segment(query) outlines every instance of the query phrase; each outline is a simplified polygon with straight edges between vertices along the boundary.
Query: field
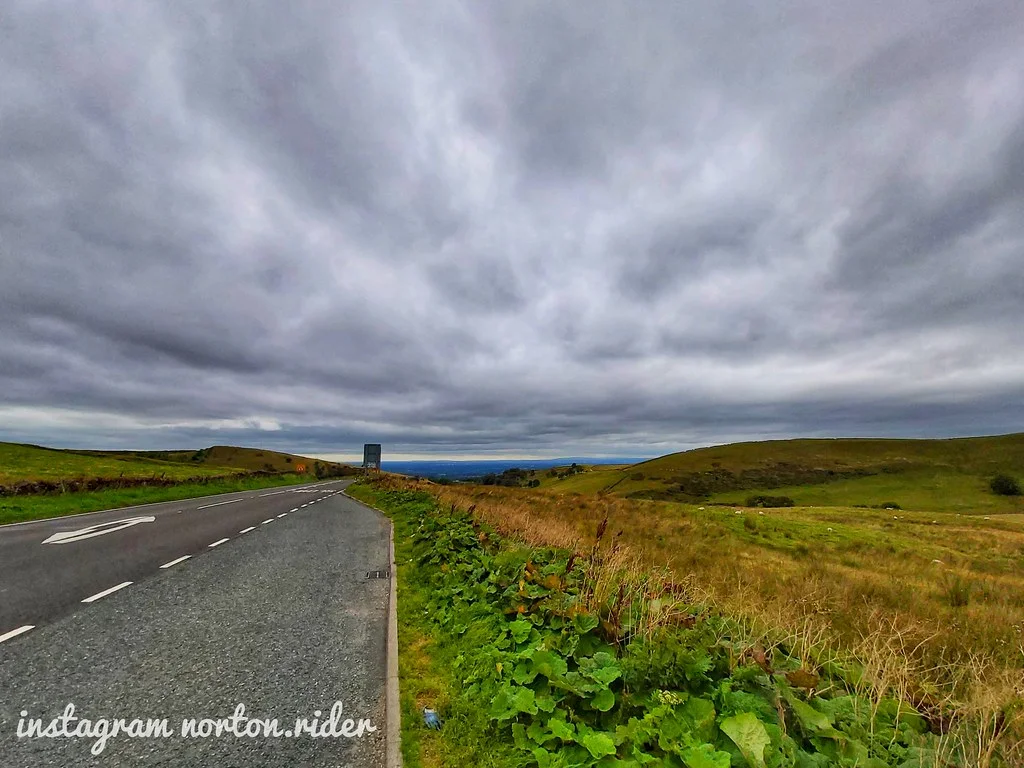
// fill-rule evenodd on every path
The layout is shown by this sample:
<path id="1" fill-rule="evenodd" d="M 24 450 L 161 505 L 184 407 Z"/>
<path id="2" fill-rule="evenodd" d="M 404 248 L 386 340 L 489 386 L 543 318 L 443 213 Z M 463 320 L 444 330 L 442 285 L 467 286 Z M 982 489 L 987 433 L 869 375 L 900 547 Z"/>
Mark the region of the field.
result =
<path id="1" fill-rule="evenodd" d="M 321 476 L 351 474 L 357 471 L 340 464 L 259 449 L 219 446 L 196 451 L 124 452 L 60 450 L 22 444 L 0 443 L 0 524 L 52 517 L 146 503 L 302 482 Z"/>
<path id="2" fill-rule="evenodd" d="M 542 475 L 541 487 L 563 492 L 608 493 L 623 497 L 686 502 L 702 500 L 736 504 L 755 494 L 785 495 L 804 506 L 876 506 L 893 502 L 905 509 L 983 514 L 1024 513 L 1024 497 L 998 497 L 989 492 L 988 483 L 993 474 L 1004 473 L 1024 477 L 1024 435 L 944 440 L 875 440 L 871 439 L 771 441 L 720 446 L 673 454 L 619 469 L 587 468 L 585 472 L 562 479 Z"/>
<path id="3" fill-rule="evenodd" d="M 80 453 L 12 443 L 0 443 L 0 485 L 5 486 L 23 482 L 72 480 L 78 478 L 156 477 L 163 475 L 173 478 L 183 478 L 199 476 L 227 475 L 241 470 L 225 466 L 203 465 L 173 461 L 163 461 L 124 454 L 108 453 Z"/>
<path id="4" fill-rule="evenodd" d="M 1019 497 L 997 497 L 988 487 L 989 478 L 999 472 L 1024 477 L 1024 435 L 944 441 L 793 441 L 729 446 L 677 454 L 619 469 L 590 469 L 561 479 L 542 472 L 540 489 L 434 484 L 393 479 L 397 487 L 426 492 L 444 509 L 471 510 L 474 518 L 525 546 L 587 552 L 605 519 L 618 558 L 635 578 L 663 574 L 685 585 L 707 609 L 741 622 L 758 642 L 807 649 L 808 657 L 821 660 L 837 653 L 856 660 L 868 684 L 942 713 L 938 721 L 946 736 L 978 747 L 964 765 L 1024 765 L 1024 508 Z M 742 506 L 748 496 L 759 493 L 792 497 L 795 506 L 763 509 Z M 1007 763 L 995 759 L 997 754 L 1015 756 Z M 896 503 L 900 509 L 872 508 Z"/>

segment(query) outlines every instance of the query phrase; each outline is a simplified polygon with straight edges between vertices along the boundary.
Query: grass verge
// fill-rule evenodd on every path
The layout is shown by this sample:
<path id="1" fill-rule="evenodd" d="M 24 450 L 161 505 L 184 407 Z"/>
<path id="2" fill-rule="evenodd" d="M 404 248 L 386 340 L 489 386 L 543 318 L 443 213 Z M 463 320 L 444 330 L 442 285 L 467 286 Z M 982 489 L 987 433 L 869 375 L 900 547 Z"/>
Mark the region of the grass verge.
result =
<path id="1" fill-rule="evenodd" d="M 614 766 L 620 768 L 645 765 L 723 768 L 748 765 L 762 768 L 839 766 L 843 768 L 1018 766 L 1021 709 L 1003 704 L 988 713 L 952 708 L 893 674 L 891 644 L 862 659 L 839 653 L 813 636 L 766 631 L 742 617 L 730 617 L 706 600 L 695 580 L 643 565 L 601 520 L 591 547 L 578 551 L 579 539 L 557 549 L 501 535 L 473 511 L 442 504 L 415 485 L 385 478 L 372 488 L 355 488 L 353 494 L 388 512 L 395 521 L 400 590 L 399 620 L 403 625 L 403 748 L 409 765 Z M 446 720 L 441 733 L 426 732 L 418 709 L 431 704 Z"/>
<path id="2" fill-rule="evenodd" d="M 462 682 L 453 672 L 457 658 L 467 650 L 462 638 L 451 638 L 441 631 L 431 619 L 429 606 L 431 599 L 429 569 L 416 562 L 414 548 L 417 514 L 433 507 L 431 500 L 400 500 L 367 484 L 357 483 L 348 488 L 347 493 L 390 517 L 394 525 L 398 604 L 399 664 L 401 710 L 401 750 L 405 768 L 477 767 L 482 768 L 510 768 L 516 764 L 496 753 L 493 738 L 485 712 L 459 698 Z M 425 726 L 422 711 L 425 706 L 445 714 L 442 730 L 431 730 Z"/>
<path id="3" fill-rule="evenodd" d="M 259 477 L 225 478 L 203 483 L 188 483 L 158 487 L 137 487 L 88 492 L 57 494 L 38 494 L 0 497 L 0 524 L 37 520 L 88 512 L 226 493 L 290 485 L 315 481 L 307 475 L 288 474 L 279 476 Z"/>

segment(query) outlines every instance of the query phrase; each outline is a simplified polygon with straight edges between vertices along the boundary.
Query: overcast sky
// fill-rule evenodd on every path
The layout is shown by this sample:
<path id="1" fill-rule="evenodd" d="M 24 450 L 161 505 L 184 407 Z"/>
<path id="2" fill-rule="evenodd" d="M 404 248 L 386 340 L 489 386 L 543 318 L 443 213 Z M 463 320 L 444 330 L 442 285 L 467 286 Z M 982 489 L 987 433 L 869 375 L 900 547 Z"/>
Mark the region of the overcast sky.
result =
<path id="1" fill-rule="evenodd" d="M 0 439 L 73 447 L 159 448 L 234 443 L 320 454 L 355 454 L 364 441 L 383 442 L 386 455 L 654 455 L 702 444 L 792 436 L 946 436 L 1024 431 L 1024 4 L 1016 0 L 808 0 L 804 2 L 337 2 L 4 0 L 0 15 Z"/>

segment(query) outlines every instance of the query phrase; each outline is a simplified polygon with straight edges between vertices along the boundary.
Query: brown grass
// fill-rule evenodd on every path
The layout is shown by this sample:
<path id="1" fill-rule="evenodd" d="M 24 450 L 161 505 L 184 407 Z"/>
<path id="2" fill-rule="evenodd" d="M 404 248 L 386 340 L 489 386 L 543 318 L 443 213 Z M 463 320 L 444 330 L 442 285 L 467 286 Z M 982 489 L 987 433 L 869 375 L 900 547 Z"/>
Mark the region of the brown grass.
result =
<path id="1" fill-rule="evenodd" d="M 589 591 L 597 602 L 609 600 L 623 585 L 648 597 L 670 593 L 677 597 L 650 610 L 650 599 L 629 600 L 630 610 L 648 611 L 639 618 L 646 631 L 654 631 L 685 604 L 701 604 L 739 619 L 755 642 L 767 647 L 782 644 L 820 665 L 831 657 L 854 658 L 864 667 L 858 688 L 874 702 L 891 693 L 918 704 L 945 733 L 946 747 L 969 754 L 972 765 L 988 766 L 997 747 L 1008 760 L 1024 760 L 1024 568 L 1024 529 L 1011 523 L 915 516 L 857 510 L 773 510 L 745 525 L 731 508 L 709 508 L 600 496 L 566 495 L 545 491 L 462 485 L 447 486 L 390 478 L 385 483 L 428 491 L 444 506 L 473 507 L 474 516 L 513 538 L 533 546 L 589 551 L 603 519 L 609 521 L 602 558 Z"/>

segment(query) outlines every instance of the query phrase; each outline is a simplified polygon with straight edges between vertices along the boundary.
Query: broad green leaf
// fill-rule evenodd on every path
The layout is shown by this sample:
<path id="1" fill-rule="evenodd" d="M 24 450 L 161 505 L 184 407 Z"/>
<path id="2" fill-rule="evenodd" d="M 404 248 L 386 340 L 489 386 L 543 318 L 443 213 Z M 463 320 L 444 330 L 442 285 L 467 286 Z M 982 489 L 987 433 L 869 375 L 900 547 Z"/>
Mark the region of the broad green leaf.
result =
<path id="1" fill-rule="evenodd" d="M 515 641 L 518 643 L 524 642 L 529 637 L 532 626 L 529 622 L 520 619 L 510 623 L 509 629 Z"/>
<path id="2" fill-rule="evenodd" d="M 694 737 L 704 741 L 713 741 L 714 727 L 716 712 L 713 703 L 709 700 L 691 696 L 683 705 L 680 713 L 686 720 Z"/>
<path id="3" fill-rule="evenodd" d="M 581 634 L 585 634 L 596 628 L 599 624 L 599 619 L 595 616 L 583 613 L 578 613 L 573 618 L 573 623 L 576 630 Z"/>
<path id="4" fill-rule="evenodd" d="M 828 716 L 817 710 L 807 703 L 795 697 L 790 697 L 789 703 L 803 730 L 810 735 L 815 735 L 827 731 L 832 731 L 831 724 Z"/>
<path id="5" fill-rule="evenodd" d="M 530 748 L 527 738 L 527 734 L 526 727 L 518 722 L 512 725 L 513 738 L 514 742 L 518 748 L 526 750 Z"/>
<path id="6" fill-rule="evenodd" d="M 605 684 L 609 684 L 621 676 L 621 669 L 613 655 L 603 651 L 595 654 L 590 659 L 581 659 L 579 663 L 580 673 L 594 680 Z"/>
<path id="7" fill-rule="evenodd" d="M 541 711 L 549 713 L 554 712 L 556 706 L 556 702 L 552 696 L 548 693 L 537 693 L 535 699 L 537 707 Z"/>
<path id="8" fill-rule="evenodd" d="M 531 664 L 532 670 L 535 674 L 540 674 L 550 680 L 561 677 L 566 674 L 568 669 L 566 661 L 556 653 L 549 651 L 544 651 L 534 654 Z"/>
<path id="9" fill-rule="evenodd" d="M 770 739 L 764 725 L 753 713 L 745 712 L 725 719 L 719 725 L 720 729 L 735 743 L 751 768 L 766 768 L 764 756 L 764 751 L 770 744 Z"/>
<path id="10" fill-rule="evenodd" d="M 578 742 L 587 749 L 593 757 L 598 758 L 608 755 L 613 755 L 616 751 L 614 740 L 609 733 L 591 731 L 585 735 L 581 735 Z"/>
<path id="11" fill-rule="evenodd" d="M 538 744 L 542 744 L 553 737 L 553 735 L 550 730 L 540 723 L 535 722 L 526 729 L 526 735 L 532 740 Z"/>
<path id="12" fill-rule="evenodd" d="M 728 753 L 715 750 L 711 744 L 700 744 L 702 745 L 686 748 L 679 754 L 687 768 L 730 768 L 730 758 Z"/>
<path id="13" fill-rule="evenodd" d="M 606 688 L 597 693 L 597 695 L 589 702 L 592 707 L 602 712 L 607 712 L 614 706 L 615 700 L 614 694 L 610 689 Z"/>
<path id="14" fill-rule="evenodd" d="M 515 708 L 517 712 L 532 714 L 536 714 L 538 710 L 535 699 L 535 692 L 528 688 L 520 687 L 515 692 L 511 700 L 511 706 Z"/>
<path id="15" fill-rule="evenodd" d="M 565 742 L 571 742 L 575 741 L 576 734 L 573 725 L 560 718 L 552 718 L 548 720 L 548 727 L 553 737 L 559 738 Z"/>

